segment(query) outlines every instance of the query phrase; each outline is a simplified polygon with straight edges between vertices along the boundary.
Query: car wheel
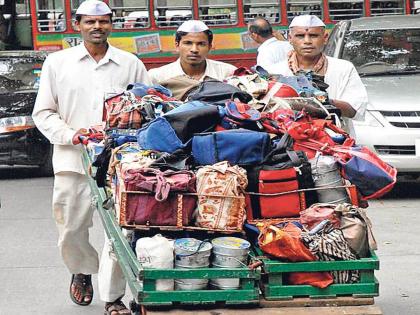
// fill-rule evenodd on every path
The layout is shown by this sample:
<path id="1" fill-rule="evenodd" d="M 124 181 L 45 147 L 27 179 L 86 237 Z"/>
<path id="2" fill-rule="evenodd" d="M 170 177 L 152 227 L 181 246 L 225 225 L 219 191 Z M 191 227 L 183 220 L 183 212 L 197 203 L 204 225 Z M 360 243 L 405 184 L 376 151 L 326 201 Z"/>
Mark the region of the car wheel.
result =
<path id="1" fill-rule="evenodd" d="M 52 159 L 53 151 L 53 147 L 51 144 L 50 146 L 46 153 L 46 158 L 43 165 L 39 165 L 38 172 L 38 174 L 41 176 L 50 177 L 48 176 L 53 176 L 53 168 Z"/>

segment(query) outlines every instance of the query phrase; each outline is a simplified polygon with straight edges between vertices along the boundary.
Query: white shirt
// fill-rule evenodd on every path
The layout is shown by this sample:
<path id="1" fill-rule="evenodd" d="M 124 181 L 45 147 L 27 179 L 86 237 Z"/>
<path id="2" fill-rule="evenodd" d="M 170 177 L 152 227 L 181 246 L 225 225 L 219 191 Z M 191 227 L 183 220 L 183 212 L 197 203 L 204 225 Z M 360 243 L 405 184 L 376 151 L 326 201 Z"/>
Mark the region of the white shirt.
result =
<path id="1" fill-rule="evenodd" d="M 172 78 L 183 75 L 188 76 L 183 70 L 180 63 L 180 59 L 177 59 L 176 61 L 158 68 L 149 69 L 148 73 L 154 85 L 155 84 L 160 84 L 160 82 L 165 81 Z M 206 67 L 204 75 L 200 79 L 199 81 L 203 81 L 207 78 L 210 78 L 222 81 L 226 78 L 233 75 L 233 73 L 237 68 L 230 64 L 210 59 L 206 59 Z"/>
<path id="2" fill-rule="evenodd" d="M 280 62 L 287 59 L 287 53 L 294 48 L 291 45 L 288 41 L 281 41 L 273 37 L 272 37 L 261 44 L 258 48 L 257 61 L 257 65 L 261 66 L 265 68 L 270 65 Z"/>
<path id="3" fill-rule="evenodd" d="M 111 93 L 118 93 L 124 91 L 128 84 L 138 82 L 147 84 L 151 83 L 144 65 L 137 57 L 132 54 L 113 47 L 109 45 L 106 55 L 97 63 L 90 55 L 82 42 L 79 46 L 66 49 L 49 55 L 43 64 L 39 89 L 32 116 L 37 127 L 54 145 L 53 164 L 55 173 L 69 171 L 84 174 L 81 159 L 81 145 L 72 145 L 72 139 L 77 130 L 81 128 L 88 128 L 95 125 L 101 124 L 102 120 L 104 98 Z"/>
<path id="4" fill-rule="evenodd" d="M 324 79 L 324 82 L 328 84 L 327 92 L 330 99 L 334 99 L 347 102 L 351 105 L 356 112 L 355 116 L 352 119 L 357 120 L 363 120 L 368 102 L 368 98 L 366 89 L 359 76 L 353 64 L 349 61 L 327 56 L 328 61 L 328 65 Z M 286 60 L 281 62 L 267 67 L 267 71 L 272 74 L 279 74 L 287 76 L 294 76 L 293 72 L 289 69 L 288 61 Z M 352 136 L 354 135 L 352 123 L 350 118 L 343 117 L 345 128 Z"/>

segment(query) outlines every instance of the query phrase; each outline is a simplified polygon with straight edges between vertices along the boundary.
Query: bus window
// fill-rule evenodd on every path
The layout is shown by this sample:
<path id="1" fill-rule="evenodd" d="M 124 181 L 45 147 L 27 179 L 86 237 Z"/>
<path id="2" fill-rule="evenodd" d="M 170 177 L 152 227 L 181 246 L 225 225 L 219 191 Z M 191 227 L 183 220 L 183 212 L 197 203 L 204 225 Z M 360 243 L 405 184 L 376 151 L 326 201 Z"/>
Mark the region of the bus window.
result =
<path id="1" fill-rule="evenodd" d="M 287 12 L 288 20 L 290 21 L 296 16 L 306 14 L 315 15 L 322 19 L 323 18 L 322 9 L 322 0 L 309 0 L 305 1 L 301 0 L 288 0 L 287 3 Z"/>
<path id="2" fill-rule="evenodd" d="M 37 10 L 38 16 L 37 20 L 38 30 L 41 32 L 49 32 L 64 31 L 66 27 L 65 26 L 65 22 L 64 7 L 63 0 L 37 0 Z"/>
<path id="3" fill-rule="evenodd" d="M 380 15 L 405 14 L 403 13 L 405 12 L 404 5 L 404 0 L 385 1 L 371 0 L 371 16 Z"/>
<path id="4" fill-rule="evenodd" d="M 110 0 L 109 5 L 113 14 L 113 28 L 118 29 L 127 29 L 146 28 L 150 26 L 149 14 L 148 9 L 148 0 Z"/>
<path id="5" fill-rule="evenodd" d="M 329 0 L 329 11 L 330 17 L 332 21 L 337 21 L 351 19 L 360 17 L 364 16 L 364 0 L 349 1 L 333 0 Z"/>
<path id="6" fill-rule="evenodd" d="M 258 16 L 262 16 L 266 18 L 271 24 L 280 22 L 280 0 L 244 0 L 243 4 L 244 12 L 244 19 L 246 23 Z"/>
<path id="7" fill-rule="evenodd" d="M 198 0 L 199 12 L 199 19 L 204 21 L 208 25 L 228 25 L 237 24 L 237 4 L 236 0 Z"/>
<path id="8" fill-rule="evenodd" d="M 183 23 L 183 21 L 192 19 L 192 0 L 155 0 L 155 17 L 156 23 L 158 27 L 177 27 Z"/>

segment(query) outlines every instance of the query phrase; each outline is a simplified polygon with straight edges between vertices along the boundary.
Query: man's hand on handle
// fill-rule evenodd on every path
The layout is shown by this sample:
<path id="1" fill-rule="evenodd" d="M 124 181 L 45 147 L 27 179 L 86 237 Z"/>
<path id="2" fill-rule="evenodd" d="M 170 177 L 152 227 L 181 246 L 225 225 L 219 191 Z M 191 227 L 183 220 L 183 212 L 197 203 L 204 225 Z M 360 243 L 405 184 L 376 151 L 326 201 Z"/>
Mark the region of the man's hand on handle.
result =
<path id="1" fill-rule="evenodd" d="M 89 136 L 89 132 L 88 130 L 84 128 L 79 128 L 81 129 L 77 130 L 72 139 L 72 143 L 75 145 L 82 143 L 83 143 L 83 140 Z"/>

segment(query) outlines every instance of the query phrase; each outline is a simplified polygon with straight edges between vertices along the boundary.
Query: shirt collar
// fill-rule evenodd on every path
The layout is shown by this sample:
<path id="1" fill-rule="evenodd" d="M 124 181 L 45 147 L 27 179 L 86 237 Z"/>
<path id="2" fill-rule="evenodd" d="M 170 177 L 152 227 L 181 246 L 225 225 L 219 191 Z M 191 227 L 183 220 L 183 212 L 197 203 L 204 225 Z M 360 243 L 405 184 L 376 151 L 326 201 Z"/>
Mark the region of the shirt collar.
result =
<path id="1" fill-rule="evenodd" d="M 205 71 L 203 75 L 200 79 L 199 81 L 203 81 L 206 77 L 210 77 L 210 68 L 208 59 L 206 59 L 206 67 Z M 177 73 L 181 74 L 182 75 L 188 76 L 183 70 L 180 63 L 180 58 L 178 58 L 175 63 L 176 63 L 176 69 Z"/>
<path id="2" fill-rule="evenodd" d="M 271 38 L 265 41 L 258 47 L 258 51 L 265 46 L 267 46 L 271 43 L 276 41 L 277 39 L 274 37 Z"/>
<path id="3" fill-rule="evenodd" d="M 101 59 L 99 63 L 102 64 L 112 61 L 116 63 L 116 64 L 120 64 L 120 59 L 118 55 L 116 53 L 115 48 L 108 43 L 108 48 L 106 53 L 105 56 Z M 78 60 L 81 60 L 86 57 L 90 56 L 90 55 L 83 42 L 77 46 L 76 47 L 78 48 L 75 55 Z"/>

